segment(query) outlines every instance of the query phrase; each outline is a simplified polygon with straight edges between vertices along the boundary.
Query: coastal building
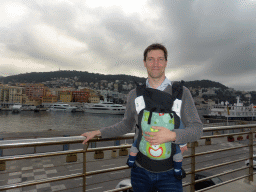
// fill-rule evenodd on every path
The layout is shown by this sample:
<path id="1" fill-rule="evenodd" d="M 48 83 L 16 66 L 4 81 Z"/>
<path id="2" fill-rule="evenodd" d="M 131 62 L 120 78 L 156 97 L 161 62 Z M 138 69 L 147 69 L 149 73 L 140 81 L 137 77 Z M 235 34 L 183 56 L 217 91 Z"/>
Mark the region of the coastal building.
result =
<path id="1" fill-rule="evenodd" d="M 100 101 L 100 96 L 96 94 L 92 94 L 89 98 L 89 102 L 92 103 L 99 103 Z"/>
<path id="2" fill-rule="evenodd" d="M 41 105 L 42 104 L 42 100 L 40 99 L 35 99 L 31 100 L 27 98 L 24 100 L 26 101 L 22 103 L 25 103 L 27 105 L 38 106 L 36 105 Z M 28 96 L 25 95 L 26 98 Z"/>
<path id="3" fill-rule="evenodd" d="M 72 96 L 72 92 L 70 91 L 61 91 L 63 92 L 59 92 L 59 96 L 60 96 L 59 100 L 66 103 L 67 102 L 71 102 L 73 98 Z"/>
<path id="4" fill-rule="evenodd" d="M 23 102 L 23 95 L 25 92 L 24 88 L 22 87 L 10 86 L 9 89 L 9 103 L 18 103 L 22 104 Z"/>
<path id="5" fill-rule="evenodd" d="M 118 89 L 119 85 L 120 84 L 116 83 L 114 85 L 114 91 L 116 91 L 117 93 Z"/>
<path id="6" fill-rule="evenodd" d="M 54 103 L 58 101 L 58 97 L 54 95 L 51 95 L 47 96 L 43 96 L 42 99 L 42 103 Z"/>
<path id="7" fill-rule="evenodd" d="M 0 102 L 3 103 L 8 103 L 9 101 L 9 88 L 7 86 L 1 85 L 0 88 Z"/>
<path id="8" fill-rule="evenodd" d="M 82 90 L 78 91 L 72 91 L 72 102 L 80 102 L 80 103 L 84 102 L 84 103 L 88 102 L 90 95 L 91 94 L 87 91 L 83 91 Z"/>
<path id="9" fill-rule="evenodd" d="M 46 88 L 43 83 L 42 85 L 41 83 L 39 84 L 27 84 L 25 88 L 25 92 L 29 99 L 32 100 L 42 99 L 43 96 L 45 96 Z"/>
<path id="10" fill-rule="evenodd" d="M 14 105 L 12 104 L 17 103 L 24 104 L 26 99 L 25 91 L 24 87 L 13 86 L 9 86 L 5 85 L 6 86 L 1 85 L 0 88 L 0 103 L 5 107 L 9 107 L 9 105 Z"/>
<path id="11" fill-rule="evenodd" d="M 71 92 L 77 90 L 74 88 L 66 87 L 63 87 L 59 88 L 49 88 L 50 94 L 51 95 L 56 95 L 58 100 L 62 100 L 60 98 L 60 94 L 63 92 Z"/>

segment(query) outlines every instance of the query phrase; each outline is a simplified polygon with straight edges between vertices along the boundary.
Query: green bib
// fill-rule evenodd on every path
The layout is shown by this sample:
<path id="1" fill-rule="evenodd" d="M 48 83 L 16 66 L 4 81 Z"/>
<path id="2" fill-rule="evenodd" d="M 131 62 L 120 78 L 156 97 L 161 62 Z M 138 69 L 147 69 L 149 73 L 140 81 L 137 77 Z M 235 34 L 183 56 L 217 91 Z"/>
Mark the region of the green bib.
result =
<path id="1" fill-rule="evenodd" d="M 142 118 L 141 123 L 142 132 L 158 132 L 158 130 L 152 128 L 152 126 L 159 126 L 164 127 L 170 130 L 174 130 L 174 118 L 171 117 L 169 113 L 162 113 L 152 112 L 151 123 L 152 124 L 148 124 L 148 120 L 150 112 L 144 109 Z M 146 156 L 154 160 L 161 160 L 169 158 L 171 155 L 172 143 L 170 142 L 165 143 L 158 145 L 150 145 L 145 139 L 143 135 L 139 144 L 139 148 L 140 152 L 144 154 Z"/>

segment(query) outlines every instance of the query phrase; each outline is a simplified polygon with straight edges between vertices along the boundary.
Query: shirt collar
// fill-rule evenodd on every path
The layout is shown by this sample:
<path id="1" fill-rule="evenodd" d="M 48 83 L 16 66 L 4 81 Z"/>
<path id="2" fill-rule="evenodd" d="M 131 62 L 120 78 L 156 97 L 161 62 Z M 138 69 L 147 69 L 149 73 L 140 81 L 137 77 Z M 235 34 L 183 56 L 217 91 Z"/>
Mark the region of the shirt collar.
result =
<path id="1" fill-rule="evenodd" d="M 157 89 L 161 91 L 164 91 L 168 85 L 172 85 L 170 80 L 169 79 L 165 77 L 165 79 L 162 83 L 161 85 L 156 88 Z M 149 83 L 148 78 L 146 81 L 146 87 L 151 88 L 152 88 Z"/>

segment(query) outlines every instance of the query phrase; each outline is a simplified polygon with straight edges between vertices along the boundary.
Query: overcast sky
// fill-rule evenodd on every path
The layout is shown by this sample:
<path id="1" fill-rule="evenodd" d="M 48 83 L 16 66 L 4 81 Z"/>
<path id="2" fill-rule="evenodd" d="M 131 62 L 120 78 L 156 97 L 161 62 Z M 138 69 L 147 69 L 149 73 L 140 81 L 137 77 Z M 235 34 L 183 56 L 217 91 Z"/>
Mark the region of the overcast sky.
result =
<path id="1" fill-rule="evenodd" d="M 255 46 L 256 40 L 256 0 L 166 0 L 165 1 L 135 0 L 124 1 L 119 0 L 9 0 L 1 0 L 0 13 L 0 76 L 5 76 L 29 72 L 38 72 L 62 70 L 75 70 L 106 74 L 124 74 L 147 77 L 147 74 L 143 64 L 143 51 L 148 45 L 158 42 L 166 46 L 169 52 L 166 76 L 171 80 L 198 80 L 207 79 L 219 82 L 229 87 L 239 90 L 256 91 L 256 50 Z"/>

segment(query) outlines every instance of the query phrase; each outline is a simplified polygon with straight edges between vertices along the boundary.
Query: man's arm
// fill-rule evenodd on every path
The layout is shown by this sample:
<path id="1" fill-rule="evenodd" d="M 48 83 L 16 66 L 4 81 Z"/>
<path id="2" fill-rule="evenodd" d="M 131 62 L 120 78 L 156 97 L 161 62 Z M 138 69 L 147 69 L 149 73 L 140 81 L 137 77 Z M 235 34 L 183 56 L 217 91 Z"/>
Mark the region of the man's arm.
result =
<path id="1" fill-rule="evenodd" d="M 87 141 L 89 140 L 96 136 L 100 136 L 103 138 L 108 138 L 115 137 L 126 134 L 126 133 L 131 132 L 134 127 L 135 123 L 135 108 L 134 101 L 136 97 L 136 90 L 134 89 L 128 94 L 127 101 L 126 110 L 124 116 L 124 118 L 120 122 L 108 127 L 101 128 L 100 130 L 90 132 L 86 132 L 83 134 L 81 135 L 87 137 L 83 142 L 83 144 L 88 142 Z"/>
<path id="2" fill-rule="evenodd" d="M 200 139 L 203 134 L 203 125 L 199 117 L 198 112 L 195 106 L 194 101 L 190 92 L 186 87 L 183 87 L 182 105 L 181 114 L 181 119 L 185 126 L 185 129 L 177 129 L 173 130 L 176 134 L 176 138 L 175 143 L 178 144 L 186 143 L 195 141 Z"/>

